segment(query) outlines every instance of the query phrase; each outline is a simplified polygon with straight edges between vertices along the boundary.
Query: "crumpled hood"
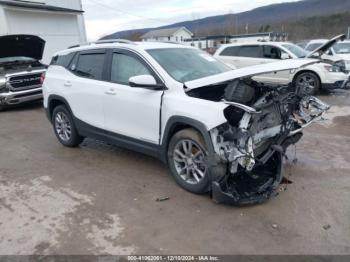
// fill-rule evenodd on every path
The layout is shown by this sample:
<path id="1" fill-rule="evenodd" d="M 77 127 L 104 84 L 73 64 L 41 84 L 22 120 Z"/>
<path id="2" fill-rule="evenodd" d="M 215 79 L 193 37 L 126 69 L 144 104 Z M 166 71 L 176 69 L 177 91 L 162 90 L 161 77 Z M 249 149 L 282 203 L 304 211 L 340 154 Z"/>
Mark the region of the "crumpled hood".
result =
<path id="1" fill-rule="evenodd" d="M 308 54 L 307 57 L 311 57 L 315 55 L 316 53 L 320 54 L 318 56 L 320 57 L 329 50 L 332 46 L 336 44 L 337 42 L 342 41 L 346 39 L 346 36 L 343 34 L 335 37 L 330 40 Z"/>
<path id="2" fill-rule="evenodd" d="M 253 66 L 243 68 L 234 70 L 211 76 L 194 80 L 184 83 L 187 91 L 198 88 L 217 84 L 240 78 L 246 78 L 258 75 L 276 72 L 297 69 L 316 63 L 321 61 L 317 59 L 313 59 L 307 58 L 309 59 L 297 59 L 287 60 L 271 63 Z"/>
<path id="3" fill-rule="evenodd" d="M 45 45 L 45 41 L 38 36 L 30 35 L 7 35 L 0 37 L 0 58 L 14 57 L 19 56 L 29 57 L 38 60 L 42 60 Z"/>

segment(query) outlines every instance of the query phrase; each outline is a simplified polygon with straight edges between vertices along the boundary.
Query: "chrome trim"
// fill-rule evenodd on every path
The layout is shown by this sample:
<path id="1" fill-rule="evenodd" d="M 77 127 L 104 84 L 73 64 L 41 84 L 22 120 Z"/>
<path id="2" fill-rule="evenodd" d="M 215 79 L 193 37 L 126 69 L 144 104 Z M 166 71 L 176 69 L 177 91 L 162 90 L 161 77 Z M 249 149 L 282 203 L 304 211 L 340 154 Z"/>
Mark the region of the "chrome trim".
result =
<path id="1" fill-rule="evenodd" d="M 257 111 L 253 108 L 239 103 L 226 101 L 227 100 L 223 100 L 224 103 L 228 105 L 234 106 L 245 111 L 246 112 L 252 114 L 259 114 L 262 112 Z"/>
<path id="2" fill-rule="evenodd" d="M 38 100 L 43 98 L 43 94 L 42 93 L 36 94 L 38 91 L 42 91 L 42 88 L 36 88 L 36 89 L 14 92 L 11 91 L 6 93 L 0 93 L 0 105 L 13 105 L 20 104 L 24 102 L 26 102 Z M 22 97 L 16 97 L 20 95 Z"/>

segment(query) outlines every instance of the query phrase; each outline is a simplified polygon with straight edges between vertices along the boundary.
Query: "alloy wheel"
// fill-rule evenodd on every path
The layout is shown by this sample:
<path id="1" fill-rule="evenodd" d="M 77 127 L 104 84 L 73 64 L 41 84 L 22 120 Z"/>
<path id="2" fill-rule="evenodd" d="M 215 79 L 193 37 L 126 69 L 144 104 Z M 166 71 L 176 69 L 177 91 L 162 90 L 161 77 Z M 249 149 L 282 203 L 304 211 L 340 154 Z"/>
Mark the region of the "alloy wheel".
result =
<path id="1" fill-rule="evenodd" d="M 304 75 L 299 78 L 297 83 L 299 87 L 303 90 L 304 93 L 309 94 L 313 94 L 317 84 L 316 81 L 316 79 L 313 79 L 315 78 L 307 74 L 305 75 Z"/>
<path id="2" fill-rule="evenodd" d="M 201 182 L 205 177 L 207 170 L 206 166 L 204 161 L 205 155 L 204 151 L 202 149 L 195 141 L 187 139 L 183 139 L 178 142 L 174 148 L 173 157 L 175 168 L 179 176 L 185 181 L 190 184 L 197 184 Z"/>
<path id="3" fill-rule="evenodd" d="M 61 140 L 62 140 L 65 142 L 69 141 L 71 139 L 72 133 L 72 129 L 70 121 L 66 114 L 62 112 L 60 112 L 56 114 L 55 121 L 55 128 L 57 133 Z"/>

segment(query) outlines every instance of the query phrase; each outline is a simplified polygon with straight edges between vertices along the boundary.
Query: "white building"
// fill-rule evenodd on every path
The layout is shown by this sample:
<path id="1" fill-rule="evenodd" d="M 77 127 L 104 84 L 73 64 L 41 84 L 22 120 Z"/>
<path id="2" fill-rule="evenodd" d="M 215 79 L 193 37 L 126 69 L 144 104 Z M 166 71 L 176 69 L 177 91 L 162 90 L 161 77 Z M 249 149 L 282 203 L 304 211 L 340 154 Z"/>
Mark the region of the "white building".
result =
<path id="1" fill-rule="evenodd" d="M 86 34 L 83 14 L 81 0 L 33 0 L 29 1 L 13 0 L 0 0 L 0 35 L 14 35 L 18 34 L 37 35 L 46 41 L 46 44 L 43 59 L 43 63 L 49 63 L 53 54 L 58 51 L 73 45 L 81 44 L 86 42 Z"/>
<path id="2" fill-rule="evenodd" d="M 177 28 L 172 28 L 162 29 L 150 31 L 145 34 L 141 36 L 142 41 L 147 41 L 152 42 L 156 41 L 163 42 L 177 42 L 179 43 L 184 42 L 185 39 L 192 38 L 193 34 L 191 31 L 190 31 L 185 27 L 175 27 Z"/>

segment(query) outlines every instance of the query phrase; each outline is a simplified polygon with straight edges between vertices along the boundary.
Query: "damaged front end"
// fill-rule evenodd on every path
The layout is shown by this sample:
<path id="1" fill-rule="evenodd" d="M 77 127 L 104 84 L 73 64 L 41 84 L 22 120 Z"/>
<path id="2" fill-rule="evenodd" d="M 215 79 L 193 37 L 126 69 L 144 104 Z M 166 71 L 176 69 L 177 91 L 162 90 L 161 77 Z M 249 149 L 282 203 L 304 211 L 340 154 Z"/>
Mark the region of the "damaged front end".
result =
<path id="1" fill-rule="evenodd" d="M 303 94 L 292 86 L 267 86 L 253 81 L 249 78 L 229 81 L 211 87 L 208 94 L 208 89 L 200 88 L 187 92 L 191 96 L 221 102 L 227 104 L 224 114 L 228 122 L 210 131 L 214 149 L 220 160 L 218 164 L 226 167 L 225 172 L 213 174 L 212 191 L 212 197 L 216 202 L 243 205 L 261 203 L 269 199 L 277 189 L 282 180 L 282 161 L 288 147 L 298 142 L 302 136 L 302 129 L 308 125 L 322 118 L 323 115 L 330 107 L 317 98 Z"/>

